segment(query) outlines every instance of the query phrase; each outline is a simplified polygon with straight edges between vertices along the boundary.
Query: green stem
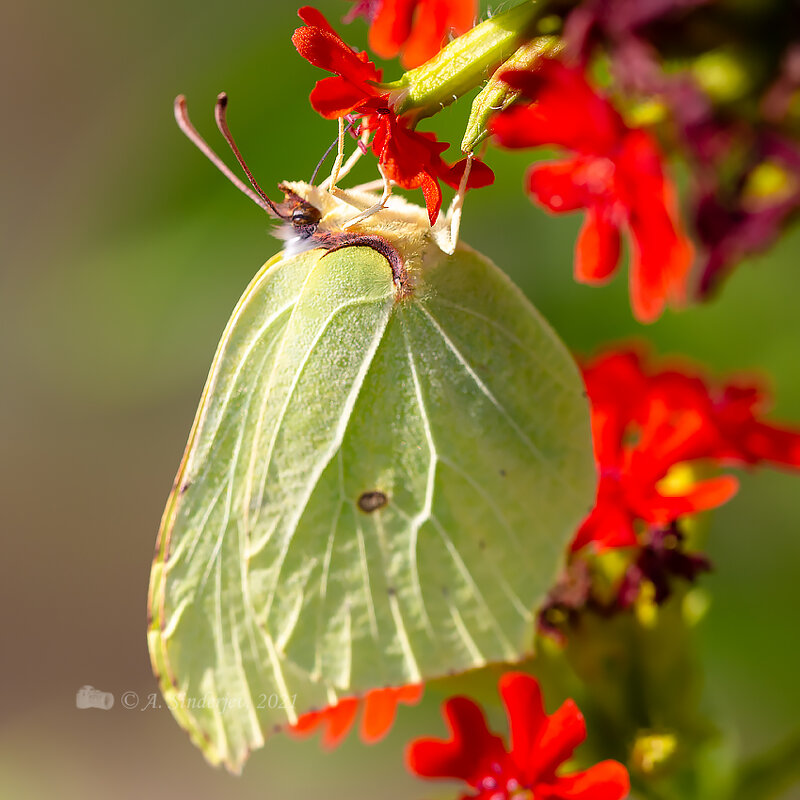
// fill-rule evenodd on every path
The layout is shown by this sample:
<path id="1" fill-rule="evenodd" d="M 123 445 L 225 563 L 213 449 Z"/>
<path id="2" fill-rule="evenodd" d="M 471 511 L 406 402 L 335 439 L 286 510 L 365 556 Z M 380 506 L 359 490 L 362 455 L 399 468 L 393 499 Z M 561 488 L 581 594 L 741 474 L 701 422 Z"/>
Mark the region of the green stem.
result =
<path id="1" fill-rule="evenodd" d="M 535 23 L 546 7 L 546 0 L 525 0 L 527 1 L 485 21 L 451 42 L 428 62 L 405 73 L 398 81 L 384 85 L 392 91 L 391 101 L 396 113 L 410 115 L 416 119 L 432 115 L 467 92 L 483 83 L 499 65 L 535 34 Z"/>

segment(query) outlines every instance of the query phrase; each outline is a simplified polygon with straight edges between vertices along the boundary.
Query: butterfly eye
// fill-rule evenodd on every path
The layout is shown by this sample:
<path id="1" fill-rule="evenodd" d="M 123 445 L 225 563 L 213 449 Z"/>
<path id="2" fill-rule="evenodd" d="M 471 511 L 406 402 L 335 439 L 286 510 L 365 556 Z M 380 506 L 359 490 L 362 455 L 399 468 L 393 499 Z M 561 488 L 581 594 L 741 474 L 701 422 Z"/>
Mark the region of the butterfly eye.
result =
<path id="1" fill-rule="evenodd" d="M 321 217 L 319 210 L 310 204 L 306 203 L 301 203 L 293 211 L 291 215 L 291 221 L 293 226 L 300 228 L 317 224 Z"/>

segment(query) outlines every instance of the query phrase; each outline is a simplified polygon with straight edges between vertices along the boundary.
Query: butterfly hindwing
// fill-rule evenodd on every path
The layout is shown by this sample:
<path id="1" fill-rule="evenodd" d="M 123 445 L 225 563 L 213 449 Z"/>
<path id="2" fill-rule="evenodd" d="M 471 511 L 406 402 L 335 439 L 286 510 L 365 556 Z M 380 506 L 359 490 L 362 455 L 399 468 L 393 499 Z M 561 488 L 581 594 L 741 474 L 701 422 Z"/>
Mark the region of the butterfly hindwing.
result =
<path id="1" fill-rule="evenodd" d="M 593 498 L 594 478 L 587 405 L 578 373 L 567 351 L 515 286 L 488 260 L 465 247 L 427 266 L 410 297 L 397 298 L 387 260 L 369 247 L 349 247 L 326 254 L 321 249 L 268 261 L 238 304 L 218 350 L 182 466 L 164 516 L 151 585 L 150 654 L 173 712 L 210 759 L 236 769 L 275 727 L 294 722 L 298 714 L 374 687 L 412 683 L 496 661 L 517 660 L 531 651 L 536 609 L 554 580 L 568 540 Z"/>

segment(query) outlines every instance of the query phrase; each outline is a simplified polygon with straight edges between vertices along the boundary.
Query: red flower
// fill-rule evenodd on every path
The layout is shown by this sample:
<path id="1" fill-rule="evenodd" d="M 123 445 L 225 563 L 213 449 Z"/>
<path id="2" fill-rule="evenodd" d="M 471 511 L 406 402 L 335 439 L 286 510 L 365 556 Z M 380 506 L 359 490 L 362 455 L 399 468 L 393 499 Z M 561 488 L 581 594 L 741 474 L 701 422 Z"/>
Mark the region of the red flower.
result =
<path id="1" fill-rule="evenodd" d="M 691 243 L 683 232 L 675 209 L 674 188 L 664 173 L 658 145 L 646 131 L 628 128 L 609 101 L 592 90 L 581 70 L 569 68 L 557 61 L 546 60 L 534 71 L 508 71 L 501 77 L 535 102 L 506 110 L 490 121 L 490 129 L 502 146 L 515 148 L 556 145 L 573 152 L 575 156 L 563 161 L 534 165 L 528 173 L 528 192 L 554 214 L 584 209 L 588 212 L 576 244 L 575 279 L 592 285 L 607 282 L 619 264 L 621 231 L 628 230 L 632 239 L 630 282 L 633 313 L 643 322 L 657 319 L 668 299 L 682 301 L 693 254 Z"/>
<path id="2" fill-rule="evenodd" d="M 736 492 L 737 480 L 726 475 L 667 490 L 662 482 L 675 465 L 703 461 L 715 464 L 745 465 L 766 462 L 800 468 L 800 431 L 789 430 L 762 422 L 755 416 L 764 404 L 764 397 L 754 388 L 732 384 L 717 390 L 708 386 L 703 379 L 684 370 L 647 371 L 639 354 L 623 350 L 600 356 L 584 367 L 584 376 L 592 407 L 592 426 L 596 461 L 600 476 L 594 509 L 582 524 L 572 544 L 573 552 L 591 543 L 599 550 L 638 545 L 638 533 L 654 528 L 669 528 L 679 518 L 722 505 Z"/>
<path id="3" fill-rule="evenodd" d="M 466 697 L 453 697 L 443 705 L 443 712 L 451 732 L 449 740 L 419 739 L 409 744 L 406 755 L 409 771 L 424 777 L 460 779 L 473 788 L 473 793 L 461 795 L 461 800 L 501 800 L 521 796 L 532 796 L 539 800 L 621 800 L 630 792 L 627 770 L 617 761 L 604 761 L 582 772 L 566 775 L 555 774 L 562 763 L 571 757 L 575 748 L 587 736 L 584 719 L 572 700 L 568 700 L 551 716 L 546 716 L 538 683 L 533 677 L 520 673 L 508 673 L 500 679 L 499 689 L 508 716 L 512 747 L 507 750 L 502 739 L 488 730 L 485 718 L 479 706 Z"/>
<path id="4" fill-rule="evenodd" d="M 454 189 L 459 186 L 466 162 L 463 160 L 454 165 L 447 164 L 439 154 L 450 146 L 437 141 L 433 133 L 413 131 L 404 118 L 395 116 L 391 111 L 385 109 L 366 124 L 369 129 L 374 125 L 372 148 L 387 176 L 398 185 L 407 189 L 422 189 L 431 225 L 435 222 L 442 204 L 442 191 L 438 181 L 443 181 Z M 493 171 L 482 162 L 474 160 L 468 183 L 468 188 L 478 188 L 491 184 L 494 179 Z"/>
<path id="5" fill-rule="evenodd" d="M 393 724 L 398 704 L 402 703 L 410 705 L 416 704 L 422 698 L 423 686 L 418 684 L 403 687 L 380 689 L 368 692 L 360 702 L 358 698 L 344 698 L 335 705 L 316 712 L 311 712 L 301 716 L 290 731 L 299 736 L 309 735 L 320 728 L 324 729 L 322 740 L 323 746 L 328 749 L 334 748 L 340 744 L 353 726 L 360 705 L 363 705 L 362 727 L 360 732 L 362 741 L 368 744 L 377 742 L 387 734 Z"/>
<path id="6" fill-rule="evenodd" d="M 317 67 L 336 73 L 336 77 L 328 77 L 317 82 L 310 96 L 312 107 L 326 119 L 335 119 L 350 113 L 365 114 L 375 114 L 379 108 L 388 104 L 388 92 L 379 87 L 383 74 L 368 58 L 366 53 L 357 52 L 348 46 L 337 34 L 320 11 L 310 6 L 304 6 L 297 13 L 307 26 L 296 29 L 291 40 L 301 56 Z"/>
<path id="7" fill-rule="evenodd" d="M 637 527 L 649 525 L 666 527 L 680 517 L 718 506 L 728 500 L 737 489 L 736 479 L 725 477 L 707 480 L 689 486 L 680 494 L 664 494 L 658 485 L 675 464 L 712 455 L 717 440 L 711 404 L 702 382 L 676 373 L 665 373 L 655 376 L 647 375 L 637 353 L 621 351 L 601 356 L 584 368 L 584 377 L 591 402 L 595 457 L 600 475 L 595 506 L 580 528 L 572 546 L 575 551 L 592 542 L 598 550 L 637 545 Z"/>
<path id="8" fill-rule="evenodd" d="M 388 178 L 404 189 L 422 189 L 431 225 L 435 222 L 442 204 L 441 180 L 454 188 L 458 187 L 464 168 L 465 160 L 451 166 L 442 159 L 441 154 L 449 145 L 437 141 L 433 134 L 414 131 L 406 119 L 395 114 L 391 108 L 389 93 L 380 87 L 382 74 L 364 53 L 358 53 L 343 42 L 320 12 L 310 7 L 302 7 L 298 13 L 307 26 L 294 31 L 293 41 L 300 55 L 316 66 L 337 74 L 318 81 L 310 97 L 313 108 L 325 118 L 334 119 L 349 114 L 361 117 L 365 129 L 373 132 L 372 149 Z M 491 168 L 474 160 L 467 187 L 478 188 L 492 183 L 494 178 Z"/>
<path id="9" fill-rule="evenodd" d="M 769 402 L 765 392 L 751 383 L 732 383 L 725 386 L 714 398 L 715 417 L 721 440 L 716 455 L 720 460 L 753 465 L 763 462 L 768 462 L 777 465 L 800 468 L 800 428 L 789 429 L 762 422 L 755 417 L 768 408 Z"/>
<path id="10" fill-rule="evenodd" d="M 382 58 L 392 58 L 402 52 L 401 63 L 407 69 L 418 66 L 434 56 L 441 48 L 450 32 L 459 35 L 472 28 L 477 12 L 476 0 L 376 0 L 357 0 L 356 6 L 348 17 L 363 15 L 371 22 L 369 38 L 370 48 Z"/>

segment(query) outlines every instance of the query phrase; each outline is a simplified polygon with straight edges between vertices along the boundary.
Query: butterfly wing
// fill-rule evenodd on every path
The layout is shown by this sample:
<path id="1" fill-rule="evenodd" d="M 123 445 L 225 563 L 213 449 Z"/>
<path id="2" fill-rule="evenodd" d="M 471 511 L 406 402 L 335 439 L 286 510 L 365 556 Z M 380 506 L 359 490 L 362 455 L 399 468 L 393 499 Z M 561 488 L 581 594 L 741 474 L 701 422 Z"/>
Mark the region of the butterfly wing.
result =
<path id="1" fill-rule="evenodd" d="M 387 261 L 369 247 L 349 247 L 326 254 L 319 250 L 269 261 L 241 299 L 219 346 L 181 469 L 165 512 L 151 583 L 150 653 L 170 708 L 211 761 L 236 769 L 269 732 L 308 711 L 373 687 L 413 683 L 491 662 L 517 660 L 531 652 L 536 610 L 556 576 L 567 541 L 593 501 L 594 474 L 587 406 L 581 381 L 570 355 L 516 287 L 486 259 L 463 246 L 453 256 L 428 265 L 412 297 L 397 301 Z"/>

